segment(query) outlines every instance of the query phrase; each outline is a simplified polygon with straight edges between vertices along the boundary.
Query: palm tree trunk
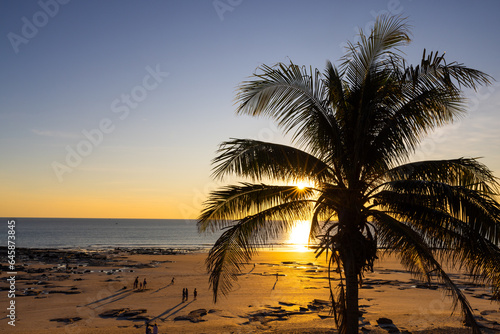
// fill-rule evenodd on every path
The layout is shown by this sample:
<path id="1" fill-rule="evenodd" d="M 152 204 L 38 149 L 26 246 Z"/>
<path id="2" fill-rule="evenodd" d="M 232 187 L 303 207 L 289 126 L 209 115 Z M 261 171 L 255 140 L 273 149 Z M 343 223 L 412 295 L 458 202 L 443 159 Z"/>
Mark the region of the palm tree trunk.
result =
<path id="1" fill-rule="evenodd" d="M 342 334 L 357 334 L 358 332 L 359 313 L 358 290 L 358 275 L 356 263 L 356 260 L 352 253 L 344 261 L 345 278 L 346 282 L 346 310 L 344 322 L 344 328 L 340 329 Z"/>
<path id="2" fill-rule="evenodd" d="M 339 212 L 339 223 L 342 227 L 340 233 L 340 239 L 339 254 L 343 265 L 345 276 L 345 307 L 343 320 L 339 329 L 341 334 L 358 334 L 359 315 L 358 288 L 358 278 L 361 268 L 359 264 L 362 251 L 363 237 L 358 228 L 360 219 L 359 214 L 354 210 L 346 210 Z"/>

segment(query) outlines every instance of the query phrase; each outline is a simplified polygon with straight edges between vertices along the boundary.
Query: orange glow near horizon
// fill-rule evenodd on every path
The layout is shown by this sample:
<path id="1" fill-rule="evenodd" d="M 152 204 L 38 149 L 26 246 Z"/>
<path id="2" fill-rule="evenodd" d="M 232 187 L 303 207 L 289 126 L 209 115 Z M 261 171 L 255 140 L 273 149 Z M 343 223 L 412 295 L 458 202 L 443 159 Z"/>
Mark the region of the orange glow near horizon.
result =
<path id="1" fill-rule="evenodd" d="M 138 196 L 128 196 L 124 194 L 120 195 L 113 192 L 87 193 L 60 194 L 48 193 L 42 195 L 35 192 L 24 192 L 11 190 L 8 196 L 0 196 L 0 209 L 4 217 L 18 218 L 27 217 L 41 218 L 45 217 L 50 218 L 128 218 L 161 219 L 196 219 L 202 206 L 191 202 L 188 194 L 179 194 L 177 198 L 169 194 L 157 196 L 142 194 Z"/>

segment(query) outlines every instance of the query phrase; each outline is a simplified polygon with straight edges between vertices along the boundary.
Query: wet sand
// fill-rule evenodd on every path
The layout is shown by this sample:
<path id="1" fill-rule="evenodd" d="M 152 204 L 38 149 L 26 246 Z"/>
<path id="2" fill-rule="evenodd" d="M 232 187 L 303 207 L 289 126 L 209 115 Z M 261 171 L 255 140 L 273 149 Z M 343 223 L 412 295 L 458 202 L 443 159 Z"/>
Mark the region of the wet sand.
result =
<path id="1" fill-rule="evenodd" d="M 160 333 L 335 333 L 334 319 L 329 315 L 328 301 L 329 297 L 328 277 L 324 256 L 316 259 L 313 252 L 263 251 L 246 266 L 230 294 L 213 303 L 204 263 L 207 253 L 198 253 L 167 255 L 148 251 L 143 254 L 122 250 L 115 250 L 87 256 L 82 253 L 61 253 L 41 251 L 30 257 L 20 255 L 16 285 L 16 327 L 8 325 L 7 309 L 9 301 L 6 262 L 2 268 L 0 302 L 0 332 L 18 333 L 145 333 L 145 321 L 158 324 Z M 469 333 L 467 327 L 462 326 L 459 309 L 451 316 L 452 300 L 435 286 L 427 287 L 416 280 L 399 265 L 395 256 L 385 256 L 376 265 L 373 273 L 368 273 L 360 290 L 360 332 L 371 333 Z M 466 283 L 466 276 L 453 270 L 452 276 L 465 293 L 486 333 L 500 332 L 500 310 L 498 301 L 492 301 L 488 287 Z M 135 277 L 147 281 L 146 289 L 132 288 Z M 189 293 L 187 301 L 182 300 L 182 288 L 187 288 Z M 193 292 L 196 287 L 198 294 L 194 300 Z M 334 279 L 331 284 L 337 284 L 338 280 Z"/>

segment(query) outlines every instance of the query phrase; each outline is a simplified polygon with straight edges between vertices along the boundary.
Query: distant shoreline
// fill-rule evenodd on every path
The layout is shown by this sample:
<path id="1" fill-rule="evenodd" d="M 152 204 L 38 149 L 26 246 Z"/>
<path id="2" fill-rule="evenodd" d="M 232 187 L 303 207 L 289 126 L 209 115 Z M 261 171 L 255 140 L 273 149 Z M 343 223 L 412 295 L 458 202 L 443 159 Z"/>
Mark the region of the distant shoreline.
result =
<path id="1" fill-rule="evenodd" d="M 31 252 L 35 251 L 44 252 L 93 253 L 109 253 L 124 252 L 130 254 L 157 255 L 173 255 L 180 254 L 203 253 L 208 253 L 212 246 L 199 246 L 195 247 L 189 246 L 182 247 L 168 246 L 154 246 L 156 247 L 146 246 L 141 247 L 135 246 L 113 246 L 90 247 L 73 247 L 69 246 L 65 247 L 17 247 L 16 250 L 18 253 Z M 302 247 L 307 251 L 314 251 L 313 248 L 306 245 L 282 244 L 270 244 L 266 245 L 259 245 L 255 247 L 260 251 L 289 251 L 293 252 L 297 251 L 296 247 Z M 6 245 L 0 245 L 0 253 L 4 253 L 8 250 Z"/>

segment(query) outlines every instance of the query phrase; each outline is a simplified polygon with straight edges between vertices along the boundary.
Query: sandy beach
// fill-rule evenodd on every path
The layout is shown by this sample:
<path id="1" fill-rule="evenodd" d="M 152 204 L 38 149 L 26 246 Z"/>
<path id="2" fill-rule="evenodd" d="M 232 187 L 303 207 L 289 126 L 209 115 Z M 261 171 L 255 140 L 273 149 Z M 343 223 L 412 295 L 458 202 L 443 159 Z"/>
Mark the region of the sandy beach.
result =
<path id="1" fill-rule="evenodd" d="M 329 288 L 324 256 L 316 259 L 313 252 L 263 251 L 248 264 L 234 286 L 233 292 L 214 304 L 204 263 L 207 253 L 169 254 L 156 254 L 152 250 L 139 255 L 136 251 L 116 250 L 90 254 L 56 251 L 29 251 L 31 257 L 19 255 L 15 286 L 16 294 L 15 327 L 8 324 L 9 286 L 6 263 L 2 266 L 0 332 L 23 333 L 145 333 L 145 320 L 158 324 L 159 333 L 336 333 L 334 322 L 328 311 Z M 469 333 L 467 327 L 462 326 L 459 310 L 451 316 L 451 299 L 435 286 L 428 287 L 415 280 L 399 265 L 395 256 L 383 256 L 381 261 L 377 262 L 373 273 L 367 274 L 360 292 L 360 333 Z M 500 332 L 500 311 L 498 302 L 492 301 L 489 289 L 480 285 L 466 284 L 466 277 L 458 272 L 452 272 L 452 276 L 466 294 L 485 333 Z M 146 289 L 132 288 L 136 277 L 142 282 L 147 279 Z M 188 288 L 188 300 L 183 302 L 182 290 Z M 192 295 L 197 289 L 197 299 Z"/>

